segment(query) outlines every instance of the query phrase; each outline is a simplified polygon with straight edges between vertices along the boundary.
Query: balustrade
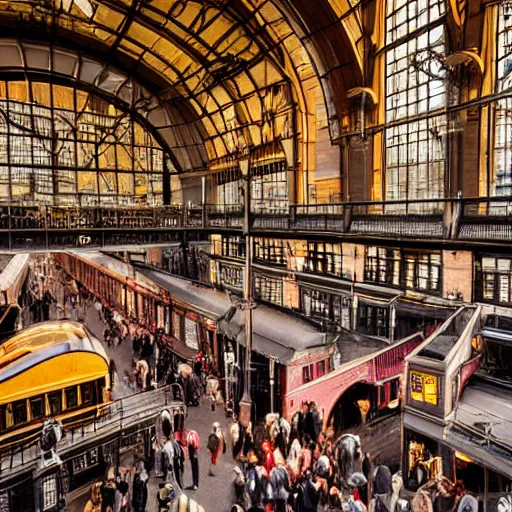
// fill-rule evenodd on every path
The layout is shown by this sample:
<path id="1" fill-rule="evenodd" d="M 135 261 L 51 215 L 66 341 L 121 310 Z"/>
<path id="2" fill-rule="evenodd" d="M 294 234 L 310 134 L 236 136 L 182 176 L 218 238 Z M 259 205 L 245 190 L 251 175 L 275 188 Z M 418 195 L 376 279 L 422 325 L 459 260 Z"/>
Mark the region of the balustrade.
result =
<path id="1" fill-rule="evenodd" d="M 314 205 L 291 205 L 285 208 L 273 209 L 261 209 L 251 212 L 251 227 L 255 230 L 287 231 L 343 234 L 364 236 L 369 235 L 431 239 L 438 238 L 492 240 L 512 240 L 512 197 L 477 198 L 424 199 L 411 201 L 361 202 Z M 51 233 L 62 231 L 71 232 L 74 246 L 86 245 L 93 231 L 101 232 L 100 239 L 95 239 L 100 245 L 108 232 L 117 232 L 119 239 L 131 238 L 136 244 L 139 231 L 147 235 L 149 230 L 170 230 L 192 228 L 214 228 L 242 230 L 244 218 L 243 205 L 208 205 L 201 206 L 184 207 L 179 205 L 155 207 L 83 207 L 16 205 L 0 205 L 0 231 L 9 232 L 9 241 L 4 236 L 3 245 L 9 248 L 14 246 L 14 236 L 34 240 L 38 237 L 34 234 L 39 231 L 47 238 L 46 246 Z M 128 232 L 134 232 L 135 236 L 128 237 Z"/>

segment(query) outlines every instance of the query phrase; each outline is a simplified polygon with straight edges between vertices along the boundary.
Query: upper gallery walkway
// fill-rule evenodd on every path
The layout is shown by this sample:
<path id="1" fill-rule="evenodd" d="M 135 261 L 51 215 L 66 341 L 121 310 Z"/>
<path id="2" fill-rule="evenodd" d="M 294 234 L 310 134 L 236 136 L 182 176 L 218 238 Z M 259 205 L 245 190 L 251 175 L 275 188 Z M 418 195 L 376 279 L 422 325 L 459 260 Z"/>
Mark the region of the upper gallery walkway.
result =
<path id="1" fill-rule="evenodd" d="M 446 246 L 491 244 L 499 247 L 512 239 L 512 197 L 482 198 L 459 198 L 377 202 L 351 202 L 334 204 L 294 205 L 284 208 L 252 211 L 250 215 L 250 229 L 253 234 L 274 236 L 286 233 L 285 237 L 326 236 L 351 241 L 403 240 L 424 243 L 435 241 Z M 182 232 L 198 233 L 241 232 L 244 226 L 244 205 L 204 205 L 199 206 L 127 207 L 82 207 L 0 205 L 0 249 L 15 250 L 118 245 L 167 243 L 182 240 Z"/>

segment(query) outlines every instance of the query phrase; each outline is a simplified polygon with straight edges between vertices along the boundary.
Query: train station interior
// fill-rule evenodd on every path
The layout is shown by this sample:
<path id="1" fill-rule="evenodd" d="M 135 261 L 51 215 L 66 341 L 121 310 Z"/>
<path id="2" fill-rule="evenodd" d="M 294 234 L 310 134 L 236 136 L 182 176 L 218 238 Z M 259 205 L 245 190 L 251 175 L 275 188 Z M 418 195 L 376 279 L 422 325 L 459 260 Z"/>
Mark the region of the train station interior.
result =
<path id="1" fill-rule="evenodd" d="M 486 512 L 512 511 L 512 0 L 0 0 L 0 512 L 163 512 L 179 505 L 200 512 L 311 512 L 298 502 L 309 484 L 318 495 L 319 510 L 354 510 Z M 249 483 L 255 466 L 268 484 L 257 500 Z M 381 493 L 373 478 L 381 467 L 389 474 L 389 489 Z M 286 491 L 276 483 L 286 468 Z"/>

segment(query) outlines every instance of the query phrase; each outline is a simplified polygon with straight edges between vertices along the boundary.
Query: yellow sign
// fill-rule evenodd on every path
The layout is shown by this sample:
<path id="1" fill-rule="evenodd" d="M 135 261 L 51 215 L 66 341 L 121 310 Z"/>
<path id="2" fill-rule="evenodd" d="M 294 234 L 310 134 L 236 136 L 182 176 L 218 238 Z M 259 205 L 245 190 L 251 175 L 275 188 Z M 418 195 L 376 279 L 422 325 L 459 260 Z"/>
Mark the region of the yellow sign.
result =
<path id="1" fill-rule="evenodd" d="M 411 371 L 410 376 L 411 398 L 416 401 L 434 404 L 436 406 L 438 402 L 438 378 L 435 376 L 415 371 Z"/>

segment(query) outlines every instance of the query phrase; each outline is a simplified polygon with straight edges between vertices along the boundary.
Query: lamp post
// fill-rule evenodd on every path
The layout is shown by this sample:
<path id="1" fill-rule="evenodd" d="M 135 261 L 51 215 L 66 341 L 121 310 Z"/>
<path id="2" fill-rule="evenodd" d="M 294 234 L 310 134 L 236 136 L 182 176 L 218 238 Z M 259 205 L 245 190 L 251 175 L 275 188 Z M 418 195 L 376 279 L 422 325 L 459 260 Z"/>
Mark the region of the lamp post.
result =
<path id="1" fill-rule="evenodd" d="M 244 231 L 246 247 L 244 290 L 244 298 L 241 306 L 245 311 L 245 336 L 246 342 L 245 365 L 244 392 L 240 404 L 239 422 L 242 426 L 247 427 L 251 420 L 252 401 L 251 398 L 251 361 L 253 330 L 253 308 L 254 306 L 252 296 L 252 240 L 250 234 L 250 207 L 251 209 L 249 159 L 246 157 L 239 161 L 239 165 L 244 183 Z"/>

